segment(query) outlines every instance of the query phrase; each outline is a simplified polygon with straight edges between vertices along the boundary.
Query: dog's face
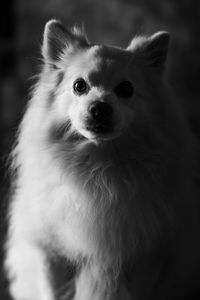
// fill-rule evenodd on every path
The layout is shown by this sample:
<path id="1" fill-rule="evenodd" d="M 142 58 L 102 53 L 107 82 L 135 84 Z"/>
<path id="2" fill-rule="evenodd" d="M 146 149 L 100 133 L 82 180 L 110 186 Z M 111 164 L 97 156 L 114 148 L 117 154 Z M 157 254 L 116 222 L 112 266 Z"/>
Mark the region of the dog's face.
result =
<path id="1" fill-rule="evenodd" d="M 58 21 L 50 21 L 46 26 L 44 35 L 43 52 L 46 65 L 50 65 L 51 72 L 55 72 L 57 79 L 55 98 L 53 108 L 54 116 L 60 124 L 67 124 L 66 128 L 72 132 L 91 141 L 110 140 L 118 137 L 129 128 L 137 116 L 138 121 L 141 117 L 145 118 L 146 105 L 145 100 L 147 94 L 151 93 L 152 87 L 144 81 L 149 81 L 151 76 L 161 75 L 162 70 L 167 51 L 167 47 L 169 38 L 168 34 L 164 32 L 156 34 L 149 38 L 135 38 L 127 49 L 123 49 L 105 46 L 94 45 L 90 45 L 83 34 L 79 32 L 68 32 Z M 147 78 L 144 74 L 148 68 L 153 70 Z"/>
<path id="2" fill-rule="evenodd" d="M 79 53 L 68 66 L 66 69 L 62 84 L 63 92 L 60 98 L 60 106 L 62 101 L 63 108 L 68 115 L 71 124 L 76 131 L 88 139 L 96 140 L 99 139 L 112 139 L 119 135 L 133 118 L 134 112 L 135 85 L 133 79 L 127 71 L 125 66 L 127 65 L 130 59 L 130 55 L 125 55 L 124 51 L 114 50 L 99 46 L 95 46 Z M 67 105 L 66 110 L 64 105 Z"/>

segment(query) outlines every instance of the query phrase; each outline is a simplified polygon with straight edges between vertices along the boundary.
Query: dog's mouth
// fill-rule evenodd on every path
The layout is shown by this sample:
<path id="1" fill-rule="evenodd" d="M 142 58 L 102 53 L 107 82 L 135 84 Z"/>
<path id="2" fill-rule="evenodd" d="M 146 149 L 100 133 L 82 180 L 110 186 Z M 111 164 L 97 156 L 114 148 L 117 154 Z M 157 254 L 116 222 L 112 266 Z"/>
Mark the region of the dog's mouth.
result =
<path id="1" fill-rule="evenodd" d="M 102 124 L 94 124 L 92 125 L 88 125 L 86 126 L 86 130 L 87 130 L 95 134 L 100 135 L 106 135 L 112 132 L 111 128 L 110 127 L 110 126 Z"/>
<path id="2" fill-rule="evenodd" d="M 85 125 L 85 129 L 95 138 L 108 138 L 113 132 L 113 125 L 111 121 L 98 122 L 91 120 L 87 120 Z"/>
<path id="3" fill-rule="evenodd" d="M 50 134 L 51 141 L 52 140 L 56 142 L 61 139 L 72 143 L 82 142 L 82 141 L 86 140 L 97 141 L 95 142 L 109 140 L 113 139 L 116 134 L 112 122 L 102 123 L 97 122 L 93 122 L 90 120 L 85 121 L 87 122 L 82 122 L 81 126 L 74 126 L 72 122 L 69 119 L 68 121 L 62 124 L 58 124 L 51 127 Z"/>
<path id="4" fill-rule="evenodd" d="M 94 120 L 89 117 L 85 117 L 87 118 L 83 118 L 77 122 L 72 123 L 72 131 L 76 133 L 76 135 L 91 141 L 98 142 L 115 139 L 116 137 L 120 135 L 121 131 L 118 125 L 113 118 L 109 119 L 106 119 L 99 121 Z"/>

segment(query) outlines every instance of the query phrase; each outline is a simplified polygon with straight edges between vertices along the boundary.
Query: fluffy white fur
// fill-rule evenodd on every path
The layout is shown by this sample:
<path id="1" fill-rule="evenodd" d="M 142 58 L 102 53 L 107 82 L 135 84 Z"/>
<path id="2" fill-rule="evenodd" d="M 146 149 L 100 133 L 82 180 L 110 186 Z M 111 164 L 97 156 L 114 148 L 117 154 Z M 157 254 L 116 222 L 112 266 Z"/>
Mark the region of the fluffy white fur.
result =
<path id="1" fill-rule="evenodd" d="M 54 280 L 50 271 L 50 262 L 60 257 L 64 258 L 64 263 L 77 266 L 69 289 L 74 289 L 73 300 L 133 300 L 180 299 L 195 283 L 199 246 L 198 240 L 199 230 L 195 176 L 196 142 L 179 105 L 169 93 L 162 78 L 169 39 L 168 33 L 161 32 L 149 37 L 136 37 L 127 49 L 123 49 L 89 44 L 82 31 L 67 31 L 59 22 L 52 20 L 46 25 L 42 50 L 44 61 L 43 68 L 19 129 L 16 146 L 13 152 L 13 167 L 16 171 L 12 199 L 9 210 L 9 229 L 6 247 L 6 257 L 5 264 L 10 284 L 10 292 L 14 300 L 54 300 L 58 297 L 54 288 Z M 101 101 L 111 104 L 113 113 L 111 125 L 113 129 L 111 133 L 99 135 L 87 129 L 88 106 L 94 101 Z M 115 86 L 123 80 L 129 80 L 134 87 L 134 94 L 128 99 L 120 99 L 114 91 Z M 89 91 L 81 96 L 74 93 L 73 88 L 74 81 L 80 77 L 85 79 L 89 86 Z M 70 299 L 70 292 L 66 281 L 67 294 L 62 299 Z"/>

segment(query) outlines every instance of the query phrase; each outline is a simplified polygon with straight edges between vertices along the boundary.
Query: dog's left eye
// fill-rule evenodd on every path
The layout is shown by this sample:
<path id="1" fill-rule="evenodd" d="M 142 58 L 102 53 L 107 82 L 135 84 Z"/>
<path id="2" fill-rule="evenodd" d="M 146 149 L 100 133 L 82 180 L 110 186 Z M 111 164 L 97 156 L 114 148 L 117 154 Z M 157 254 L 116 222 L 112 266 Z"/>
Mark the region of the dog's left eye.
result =
<path id="1" fill-rule="evenodd" d="M 86 93 L 88 89 L 88 86 L 85 80 L 81 78 L 78 79 L 74 82 L 73 89 L 76 94 L 80 95 Z"/>
<path id="2" fill-rule="evenodd" d="M 131 82 L 126 80 L 123 80 L 125 81 L 122 81 L 115 87 L 114 91 L 119 98 L 129 98 L 133 96 L 134 92 L 134 88 Z"/>

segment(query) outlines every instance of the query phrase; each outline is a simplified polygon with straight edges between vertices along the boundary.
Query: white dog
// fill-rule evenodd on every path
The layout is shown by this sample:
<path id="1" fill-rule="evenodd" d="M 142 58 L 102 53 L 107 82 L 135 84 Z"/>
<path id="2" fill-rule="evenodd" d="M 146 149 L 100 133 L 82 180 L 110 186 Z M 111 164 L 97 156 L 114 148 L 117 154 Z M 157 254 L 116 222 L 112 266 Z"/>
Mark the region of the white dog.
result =
<path id="1" fill-rule="evenodd" d="M 169 39 L 168 32 L 159 32 L 149 37 L 141 36 L 134 38 L 127 49 L 90 44 L 82 31 L 77 29 L 70 31 L 64 28 L 60 22 L 53 20 L 46 24 L 42 49 L 44 64 L 19 130 L 16 147 L 13 152 L 13 166 L 15 173 L 13 194 L 9 212 L 9 229 L 6 247 L 5 265 L 10 283 L 10 292 L 14 300 L 52 300 L 59 299 L 90 300 L 159 300 L 182 299 L 197 284 L 200 248 L 199 241 L 199 215 L 195 181 L 196 173 L 197 143 L 190 130 L 183 112 L 178 103 L 169 93 L 163 79 L 163 74 Z M 74 270 L 70 280 L 63 278 L 65 292 L 61 296 L 53 285 L 62 272 L 57 271 L 57 275 L 53 277 L 55 264 L 62 258 L 62 267 L 73 266 Z"/>

